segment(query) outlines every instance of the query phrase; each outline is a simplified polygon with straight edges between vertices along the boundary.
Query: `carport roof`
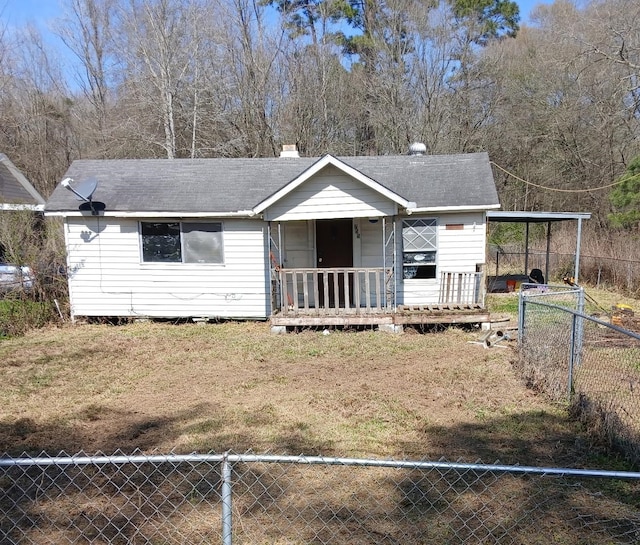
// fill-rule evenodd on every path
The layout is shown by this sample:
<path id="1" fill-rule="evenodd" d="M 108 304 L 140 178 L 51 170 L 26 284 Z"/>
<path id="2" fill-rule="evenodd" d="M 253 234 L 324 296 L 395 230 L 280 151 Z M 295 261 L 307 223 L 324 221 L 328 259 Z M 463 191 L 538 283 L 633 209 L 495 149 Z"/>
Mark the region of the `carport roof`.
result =
<path id="1" fill-rule="evenodd" d="M 525 223 L 541 223 L 574 220 L 582 220 L 591 218 L 591 213 L 557 212 L 543 212 L 521 211 L 495 211 L 491 210 L 486 212 L 488 221 L 502 222 Z"/>

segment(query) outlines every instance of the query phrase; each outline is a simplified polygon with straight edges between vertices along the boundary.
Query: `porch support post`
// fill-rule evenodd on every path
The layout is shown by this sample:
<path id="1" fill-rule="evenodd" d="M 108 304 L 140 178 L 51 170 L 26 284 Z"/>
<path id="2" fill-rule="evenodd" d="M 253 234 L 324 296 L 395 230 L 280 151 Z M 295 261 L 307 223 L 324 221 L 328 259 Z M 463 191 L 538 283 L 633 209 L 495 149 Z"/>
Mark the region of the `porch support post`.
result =
<path id="1" fill-rule="evenodd" d="M 395 312 L 397 299 L 396 264 L 396 256 L 397 252 L 396 239 L 396 221 L 394 217 L 391 223 L 391 233 L 388 232 L 388 226 L 386 217 L 382 216 L 383 265 L 385 278 L 385 305 L 391 307 Z M 386 278 L 386 270 L 390 267 L 391 271 L 391 275 L 389 279 Z M 388 247 L 391 246 L 392 255 L 390 260 L 388 254 Z M 392 282 L 391 286 L 386 282 Z"/>
<path id="2" fill-rule="evenodd" d="M 272 222 L 267 222 L 268 249 L 268 257 L 269 276 L 271 295 L 271 314 L 283 308 L 282 295 L 283 286 L 281 285 L 279 270 L 283 262 L 282 242 L 281 223 L 277 222 L 277 235 L 278 239 L 276 244 L 274 228 Z"/>
<path id="3" fill-rule="evenodd" d="M 383 215 L 382 220 L 382 242 L 383 264 L 383 268 L 387 269 L 386 268 L 387 263 L 386 250 L 387 241 L 386 236 L 386 219 Z"/>
<path id="4" fill-rule="evenodd" d="M 283 263 L 282 241 L 282 234 L 281 223 L 279 220 L 277 224 L 278 226 L 278 255 L 279 253 L 278 260 L 278 264 L 281 268 Z"/>
<path id="5" fill-rule="evenodd" d="M 268 244 L 267 253 L 269 276 L 270 304 L 270 314 L 273 315 L 278 307 L 277 279 L 275 278 L 274 271 L 273 257 L 274 245 L 271 221 L 267 223 L 267 236 Z"/>
<path id="6" fill-rule="evenodd" d="M 393 309 L 395 313 L 397 306 L 397 280 L 396 275 L 398 274 L 397 263 L 397 253 L 396 230 L 396 220 L 395 215 L 392 222 L 393 236 L 393 248 L 392 271 L 393 293 Z"/>
<path id="7" fill-rule="evenodd" d="M 267 247 L 268 254 L 268 258 L 269 268 L 271 271 L 272 267 L 272 262 L 271 257 L 273 246 L 272 233 L 271 226 L 271 222 L 267 222 L 267 234 L 268 248 Z M 272 276 L 270 271 L 270 279 L 273 280 Z"/>

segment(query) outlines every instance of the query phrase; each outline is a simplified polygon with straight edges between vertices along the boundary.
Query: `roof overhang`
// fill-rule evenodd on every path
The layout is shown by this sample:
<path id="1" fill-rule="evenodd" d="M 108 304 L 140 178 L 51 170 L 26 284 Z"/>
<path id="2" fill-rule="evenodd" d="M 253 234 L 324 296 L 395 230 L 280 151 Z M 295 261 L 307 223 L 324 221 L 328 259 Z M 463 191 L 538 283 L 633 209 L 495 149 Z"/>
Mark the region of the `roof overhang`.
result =
<path id="1" fill-rule="evenodd" d="M 500 208 L 499 203 L 494 205 L 461 206 L 435 207 L 421 207 L 408 209 L 408 212 L 413 213 L 429 213 L 433 212 L 444 213 L 467 212 L 487 211 L 489 215 L 490 210 Z"/>
<path id="2" fill-rule="evenodd" d="M 0 203 L 0 210 L 5 211 L 20 211 L 25 210 L 37 212 L 43 212 L 44 208 L 44 204 L 14 204 Z"/>
<path id="3" fill-rule="evenodd" d="M 379 193 L 400 206 L 407 209 L 415 208 L 415 202 L 409 201 L 403 197 L 394 192 L 342 161 L 328 154 L 324 156 L 311 166 L 304 171 L 297 177 L 275 193 L 255 206 L 253 209 L 254 214 L 259 214 L 293 191 L 324 168 L 331 165 L 339 169 L 346 174 L 359 181 L 371 189 Z"/>
<path id="4" fill-rule="evenodd" d="M 141 218 L 173 218 L 177 219 L 182 218 L 253 218 L 257 216 L 251 209 L 246 211 L 228 212 L 209 212 L 151 211 L 137 212 L 115 211 L 101 211 L 93 216 L 107 217 L 128 218 L 136 219 Z M 45 216 L 50 217 L 90 217 L 93 215 L 90 210 L 81 211 L 77 210 L 71 211 L 49 211 L 45 210 Z"/>

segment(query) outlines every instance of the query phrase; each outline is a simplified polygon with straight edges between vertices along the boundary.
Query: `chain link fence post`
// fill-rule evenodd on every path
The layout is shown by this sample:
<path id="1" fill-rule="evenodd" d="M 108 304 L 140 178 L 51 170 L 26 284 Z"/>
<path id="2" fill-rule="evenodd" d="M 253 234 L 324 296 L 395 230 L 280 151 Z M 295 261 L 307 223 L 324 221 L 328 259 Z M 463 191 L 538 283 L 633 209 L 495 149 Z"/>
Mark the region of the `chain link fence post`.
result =
<path id="1" fill-rule="evenodd" d="M 519 346 L 521 346 L 524 338 L 525 318 L 526 305 L 525 298 L 525 290 L 526 286 L 521 285 L 519 296 L 518 307 L 519 305 L 518 314 L 518 340 Z"/>
<path id="2" fill-rule="evenodd" d="M 230 462 L 229 463 L 228 453 L 225 453 L 222 460 L 221 469 L 221 480 L 222 478 L 221 489 L 222 517 L 222 539 L 223 545 L 232 545 L 233 530 L 232 525 L 232 486 L 231 482 L 232 466 Z"/>
<path id="3" fill-rule="evenodd" d="M 571 330 L 569 348 L 568 374 L 567 381 L 567 400 L 570 401 L 573 394 L 573 381 L 574 369 L 577 359 L 578 316 L 573 313 L 571 320 Z"/>

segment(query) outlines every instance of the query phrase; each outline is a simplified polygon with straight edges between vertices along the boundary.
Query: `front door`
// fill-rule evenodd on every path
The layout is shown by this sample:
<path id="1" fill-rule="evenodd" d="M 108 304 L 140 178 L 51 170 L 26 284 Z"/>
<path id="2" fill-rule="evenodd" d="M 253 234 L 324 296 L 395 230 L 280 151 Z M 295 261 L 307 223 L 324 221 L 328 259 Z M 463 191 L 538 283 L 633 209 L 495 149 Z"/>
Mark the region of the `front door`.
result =
<path id="1" fill-rule="evenodd" d="M 348 268 L 353 267 L 353 224 L 351 219 L 334 219 L 330 220 L 316 220 L 316 251 L 318 268 Z M 329 307 L 342 306 L 349 306 L 345 300 L 345 274 L 338 274 L 338 302 L 335 294 L 333 272 L 328 275 L 329 291 Z M 319 275 L 319 292 L 320 306 L 324 307 L 323 275 Z M 352 294 L 353 282 L 352 274 L 349 274 L 349 293 Z"/>

